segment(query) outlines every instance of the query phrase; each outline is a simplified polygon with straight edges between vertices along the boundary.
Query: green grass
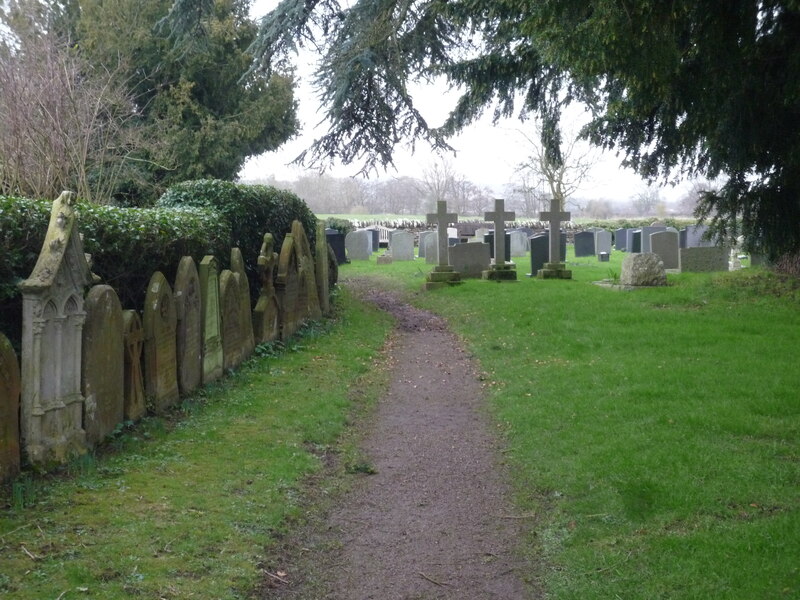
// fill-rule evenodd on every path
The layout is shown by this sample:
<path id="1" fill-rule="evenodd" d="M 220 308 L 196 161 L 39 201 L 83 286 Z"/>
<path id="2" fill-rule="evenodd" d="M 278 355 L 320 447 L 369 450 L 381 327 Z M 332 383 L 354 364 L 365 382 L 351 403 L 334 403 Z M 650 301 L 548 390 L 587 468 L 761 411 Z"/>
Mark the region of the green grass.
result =
<path id="1" fill-rule="evenodd" d="M 471 280 L 460 286 L 412 296 L 419 305 L 445 315 L 482 363 L 495 417 L 506 433 L 519 510 L 540 515 L 527 543 L 530 553 L 543 553 L 549 566 L 539 574 L 553 598 L 784 598 L 800 596 L 800 299 L 792 284 L 762 271 L 669 275 L 669 287 L 623 292 L 590 284 L 618 273 L 623 254 L 614 252 L 610 265 L 570 255 L 573 281 L 520 280 L 510 285 Z M 399 289 L 418 290 L 424 265 L 403 263 L 381 266 L 356 262 L 342 269 L 342 274 L 373 272 Z M 526 259 L 518 259 L 521 274 L 527 270 Z"/>
<path id="2" fill-rule="evenodd" d="M 238 373 L 186 402 L 172 419 L 152 418 L 120 434 L 102 456 L 87 456 L 70 464 L 66 472 L 52 477 L 30 477 L 19 480 L 8 498 L 11 507 L 0 512 L 0 595 L 21 599 L 68 598 L 246 598 L 261 578 L 257 567 L 268 546 L 291 519 L 303 517 L 299 490 L 303 478 L 321 469 L 321 458 L 337 441 L 356 406 L 376 396 L 374 358 L 391 324 L 386 316 L 345 299 L 345 309 L 325 331 L 309 331 L 276 357 L 266 349 Z M 354 398 L 349 385 L 358 381 L 359 397 Z"/>

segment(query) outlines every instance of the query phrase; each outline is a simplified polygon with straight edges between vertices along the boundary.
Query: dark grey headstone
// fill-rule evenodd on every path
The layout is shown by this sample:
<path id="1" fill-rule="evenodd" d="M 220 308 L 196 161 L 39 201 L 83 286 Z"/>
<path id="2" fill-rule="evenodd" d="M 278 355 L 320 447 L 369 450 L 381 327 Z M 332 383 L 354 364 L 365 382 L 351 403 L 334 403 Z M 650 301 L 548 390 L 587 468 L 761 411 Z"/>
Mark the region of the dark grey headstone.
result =
<path id="1" fill-rule="evenodd" d="M 625 251 L 627 248 L 627 229 L 623 228 L 614 230 L 614 246 L 615 250 L 621 251 Z"/>
<path id="2" fill-rule="evenodd" d="M 531 265 L 531 271 L 530 276 L 535 277 L 539 271 L 544 267 L 544 264 L 550 262 L 549 257 L 549 232 L 537 234 L 529 238 L 530 243 Z M 560 258 L 555 262 L 564 262 L 566 254 L 566 234 L 563 230 L 560 235 Z"/>
<path id="3" fill-rule="evenodd" d="M 629 243 L 630 241 L 629 248 L 630 248 L 629 252 L 634 253 L 642 253 L 642 233 L 641 229 L 638 229 L 630 231 Z"/>
<path id="4" fill-rule="evenodd" d="M 490 231 L 484 235 L 484 242 L 490 244 L 490 255 L 493 260 L 494 258 L 494 231 Z M 505 234 L 506 239 L 505 250 L 505 261 L 510 263 L 511 259 L 511 251 L 510 233 Z"/>
<path id="5" fill-rule="evenodd" d="M 667 227 L 663 226 L 651 226 L 647 227 L 641 227 L 641 253 L 651 253 L 650 236 L 654 233 L 661 232 L 667 230 Z"/>
<path id="6" fill-rule="evenodd" d="M 337 264 L 343 264 L 347 262 L 345 247 L 345 235 L 334 229 L 326 229 L 326 238 L 333 251 L 336 258 Z"/>
<path id="7" fill-rule="evenodd" d="M 583 231 L 575 234 L 574 238 L 575 254 L 576 257 L 580 257 L 595 256 L 595 232 L 589 231 Z"/>

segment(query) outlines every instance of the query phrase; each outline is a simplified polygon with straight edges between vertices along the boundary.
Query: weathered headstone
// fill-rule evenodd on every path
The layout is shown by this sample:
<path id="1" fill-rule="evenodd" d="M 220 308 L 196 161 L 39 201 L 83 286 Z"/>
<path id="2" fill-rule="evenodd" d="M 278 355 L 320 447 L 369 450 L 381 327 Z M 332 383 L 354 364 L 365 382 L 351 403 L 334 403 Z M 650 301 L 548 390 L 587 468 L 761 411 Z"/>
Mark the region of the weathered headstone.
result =
<path id="1" fill-rule="evenodd" d="M 439 260 L 438 255 L 438 241 L 436 232 L 430 232 L 431 235 L 427 235 L 424 239 L 424 253 L 426 264 L 438 264 Z"/>
<path id="2" fill-rule="evenodd" d="M 334 229 L 325 229 L 325 237 L 332 248 L 335 257 L 338 264 L 343 264 L 347 262 L 347 259 L 345 245 L 345 235 Z"/>
<path id="3" fill-rule="evenodd" d="M 91 446 L 98 444 L 115 430 L 116 426 L 124 421 L 124 328 L 122 308 L 116 292 L 109 285 L 97 285 L 91 289 L 85 300 L 86 319 L 83 330 L 82 351 L 82 392 L 84 396 L 83 426 L 85 431 L 87 444 Z"/>
<path id="4" fill-rule="evenodd" d="M 255 347 L 252 318 L 252 310 L 249 283 L 246 273 L 242 253 L 238 247 L 231 248 L 231 271 L 239 276 L 239 289 L 241 306 L 239 315 L 242 322 L 240 328 L 242 336 L 242 350 L 245 359 L 251 356 Z"/>
<path id="5" fill-rule="evenodd" d="M 227 269 L 222 271 L 219 278 L 220 292 L 220 307 L 223 362 L 224 369 L 236 369 L 246 358 L 244 351 L 246 343 L 242 329 L 243 322 L 240 313 L 243 307 L 241 302 L 240 277 L 235 273 Z"/>
<path id="6" fill-rule="evenodd" d="M 143 314 L 144 344 L 144 371 L 145 391 L 148 403 L 157 412 L 163 411 L 176 403 L 178 399 L 176 334 L 177 318 L 172 290 L 163 274 L 155 271 L 148 286 Z"/>
<path id="7" fill-rule="evenodd" d="M 315 270 L 316 289 L 318 296 L 318 304 L 322 315 L 326 315 L 330 314 L 330 297 L 328 245 L 325 240 L 323 223 L 319 223 L 317 228 L 316 243 Z M 412 258 L 413 260 L 413 233 L 412 235 L 411 248 Z"/>
<path id="8" fill-rule="evenodd" d="M 552 197 L 549 212 L 540 212 L 540 220 L 549 222 L 549 261 L 543 268 L 538 271 L 537 276 L 544 279 L 571 279 L 571 270 L 567 270 L 565 262 L 558 259 L 561 257 L 565 258 L 566 254 L 560 251 L 560 230 L 561 222 L 569 221 L 570 217 L 570 213 L 560 210 L 560 203 L 557 197 Z"/>
<path id="9" fill-rule="evenodd" d="M 201 294 L 202 350 L 202 358 L 203 371 L 202 380 L 203 384 L 207 384 L 221 377 L 224 371 L 224 357 L 222 343 L 222 332 L 220 304 L 219 269 L 215 256 L 206 255 L 202 260 L 199 269 L 199 274 Z"/>
<path id="10" fill-rule="evenodd" d="M 393 261 L 407 261 L 414 260 L 414 236 L 412 233 L 405 231 L 399 231 L 394 233 L 391 239 L 391 253 Z"/>
<path id="11" fill-rule="evenodd" d="M 20 449 L 19 408 L 21 385 L 19 367 L 16 355 L 10 341 L 0 332 L 0 483 L 7 481 L 19 473 L 21 456 Z"/>
<path id="12" fill-rule="evenodd" d="M 494 260 L 489 269 L 485 271 L 482 275 L 484 279 L 496 281 L 516 281 L 517 277 L 514 263 L 505 262 L 506 250 L 505 222 L 515 220 L 515 213 L 511 211 L 505 211 L 503 199 L 495 199 L 495 206 L 494 211 L 485 212 L 484 219 L 493 223 L 495 233 L 494 240 Z"/>
<path id="13" fill-rule="evenodd" d="M 680 268 L 682 272 L 704 272 L 727 271 L 729 267 L 728 262 L 728 249 L 724 247 L 710 246 L 704 247 L 692 247 L 680 249 Z"/>
<path id="14" fill-rule="evenodd" d="M 20 284 L 23 300 L 21 379 L 21 433 L 23 450 L 33 465 L 66 461 L 71 455 L 86 452 L 85 433 L 82 425 L 83 399 L 80 388 L 82 330 L 85 318 L 84 305 L 84 289 L 93 281 L 77 228 L 74 193 L 64 192 L 53 204 L 50 221 L 41 252 L 30 277 Z"/>
<path id="15" fill-rule="evenodd" d="M 575 233 L 574 240 L 575 257 L 580 257 L 595 256 L 595 232 L 587 231 Z"/>
<path id="16" fill-rule="evenodd" d="M 427 258 L 426 253 L 426 240 L 430 237 L 436 235 L 434 231 L 424 231 L 419 234 L 418 245 L 418 256 L 421 258 Z"/>
<path id="17" fill-rule="evenodd" d="M 531 272 L 527 275 L 531 277 L 536 277 L 539 271 L 544 268 L 544 265 L 549 262 L 549 232 L 537 234 L 530 237 Z M 560 234 L 560 239 L 558 263 L 563 263 L 566 256 L 566 233 L 562 231 Z"/>
<path id="18" fill-rule="evenodd" d="M 278 255 L 274 250 L 274 237 L 268 233 L 263 236 L 263 241 L 258 260 L 258 268 L 261 286 L 259 297 L 254 311 L 253 318 L 255 342 L 259 344 L 276 340 L 280 334 L 279 309 L 273 279 L 273 274 L 278 262 Z M 324 237 L 330 239 L 328 235 Z"/>
<path id="19" fill-rule="evenodd" d="M 123 390 L 124 394 L 123 411 L 125 420 L 135 421 L 143 417 L 146 412 L 146 399 L 144 389 L 142 366 L 142 357 L 144 338 L 144 332 L 141 320 L 137 312 L 133 310 L 123 310 L 124 380 Z"/>
<path id="20" fill-rule="evenodd" d="M 449 264 L 448 241 L 448 225 L 458 221 L 457 213 L 448 213 L 446 201 L 437 201 L 437 213 L 427 213 L 427 224 L 436 224 L 436 255 L 438 259 L 437 264 L 434 268 L 426 277 L 424 289 L 428 290 L 447 285 L 455 285 L 461 283 L 459 273 Z M 426 261 L 427 263 L 429 254 L 426 248 Z"/>
<path id="21" fill-rule="evenodd" d="M 455 270 L 460 273 L 462 278 L 481 278 L 483 271 L 488 269 L 490 265 L 489 245 L 484 243 L 469 243 L 467 244 L 459 244 L 449 247 L 449 261 Z"/>
<path id="22" fill-rule="evenodd" d="M 604 253 L 610 255 L 612 247 L 612 236 L 611 232 L 604 230 L 595 231 L 595 251 L 597 255 Z"/>
<path id="23" fill-rule="evenodd" d="M 657 255 L 650 253 L 636 253 L 627 255 L 623 261 L 620 274 L 620 284 L 628 286 L 665 286 L 667 282 L 666 275 L 663 263 Z"/>
<path id="24" fill-rule="evenodd" d="M 664 264 L 665 269 L 680 269 L 679 248 L 679 234 L 675 231 L 665 231 L 653 233 L 650 237 L 651 252 L 659 256 Z"/>
<path id="25" fill-rule="evenodd" d="M 179 264 L 175 280 L 174 290 L 177 320 L 176 339 L 178 385 L 181 394 L 188 394 L 201 385 L 203 372 L 202 341 L 202 314 L 201 285 L 197 269 L 193 258 L 189 256 L 183 256 Z"/>
<path id="26" fill-rule="evenodd" d="M 348 233 L 345 239 L 345 246 L 349 260 L 369 260 L 372 250 L 372 242 L 371 233 L 365 230 L 358 230 Z"/>
<path id="27" fill-rule="evenodd" d="M 510 255 L 513 257 L 519 257 L 526 256 L 528 252 L 528 237 L 524 231 L 515 230 L 509 233 L 510 245 Z"/>

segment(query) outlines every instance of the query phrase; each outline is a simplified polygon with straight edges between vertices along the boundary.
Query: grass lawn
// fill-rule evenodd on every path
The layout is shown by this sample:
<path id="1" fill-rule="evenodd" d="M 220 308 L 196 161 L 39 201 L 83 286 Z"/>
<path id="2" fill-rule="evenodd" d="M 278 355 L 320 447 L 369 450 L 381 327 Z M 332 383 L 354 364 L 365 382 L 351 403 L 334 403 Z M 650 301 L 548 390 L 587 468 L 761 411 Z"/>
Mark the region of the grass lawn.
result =
<path id="1" fill-rule="evenodd" d="M 526 279 L 527 259 L 519 259 L 521 278 L 516 284 L 469 280 L 461 286 L 414 295 L 414 303 L 444 315 L 482 363 L 495 417 L 506 433 L 520 513 L 537 515 L 526 547 L 545 556 L 548 566 L 538 574 L 553 598 L 797 598 L 800 592 L 800 291 L 763 271 L 669 275 L 669 287 L 622 292 L 590 284 L 619 272 L 623 253 L 614 253 L 610 264 L 569 256 L 575 279 L 569 282 Z M 342 269 L 342 275 L 370 273 L 386 285 L 416 291 L 431 266 L 416 262 L 380 266 L 356 262 Z"/>
<path id="2" fill-rule="evenodd" d="M 7 498 L 0 496 L 0 597 L 24 600 L 92 598 L 207 599 L 247 598 L 260 580 L 259 564 L 267 547 L 290 519 L 303 516 L 298 491 L 301 479 L 319 470 L 326 450 L 337 441 L 355 409 L 376 397 L 382 386 L 381 371 L 372 364 L 392 324 L 383 313 L 344 299 L 344 311 L 322 331 L 311 331 L 274 357 L 262 347 L 263 357 L 253 359 L 237 373 L 187 401 L 169 418 L 150 418 L 118 436 L 105 453 L 73 462 L 62 475 L 21 479 Z M 349 385 L 357 381 L 360 397 L 353 397 Z"/>

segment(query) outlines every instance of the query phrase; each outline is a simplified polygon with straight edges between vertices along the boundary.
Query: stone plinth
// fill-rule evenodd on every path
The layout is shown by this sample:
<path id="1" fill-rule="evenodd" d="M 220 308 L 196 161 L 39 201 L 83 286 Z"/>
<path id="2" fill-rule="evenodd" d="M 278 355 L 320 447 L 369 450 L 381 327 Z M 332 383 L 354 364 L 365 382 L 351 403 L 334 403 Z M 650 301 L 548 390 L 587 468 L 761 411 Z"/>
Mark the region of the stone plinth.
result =
<path id="1" fill-rule="evenodd" d="M 572 274 L 571 270 L 566 269 L 566 263 L 545 263 L 544 267 L 537 272 L 537 277 L 541 279 L 572 279 Z"/>
<path id="2" fill-rule="evenodd" d="M 452 266 L 446 265 L 436 265 L 433 269 L 426 277 L 426 281 L 423 287 L 424 290 L 429 290 L 436 289 L 447 286 L 457 285 L 463 283 L 460 278 L 460 274 Z"/>
<path id="3" fill-rule="evenodd" d="M 516 265 L 513 263 L 507 263 L 503 265 L 492 264 L 490 268 L 482 272 L 482 279 L 493 281 L 516 281 L 517 279 Z"/>

